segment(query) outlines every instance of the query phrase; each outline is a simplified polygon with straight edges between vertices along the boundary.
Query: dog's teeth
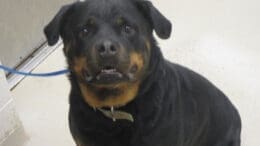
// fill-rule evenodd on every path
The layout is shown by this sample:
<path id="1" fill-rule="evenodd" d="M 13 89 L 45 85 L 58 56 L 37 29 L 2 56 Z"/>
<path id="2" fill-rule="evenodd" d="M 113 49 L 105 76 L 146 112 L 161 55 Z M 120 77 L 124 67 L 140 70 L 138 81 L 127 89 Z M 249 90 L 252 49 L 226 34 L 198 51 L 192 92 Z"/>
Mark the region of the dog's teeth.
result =
<path id="1" fill-rule="evenodd" d="M 109 73 L 116 72 L 116 69 L 102 69 L 101 72 L 104 73 Z"/>

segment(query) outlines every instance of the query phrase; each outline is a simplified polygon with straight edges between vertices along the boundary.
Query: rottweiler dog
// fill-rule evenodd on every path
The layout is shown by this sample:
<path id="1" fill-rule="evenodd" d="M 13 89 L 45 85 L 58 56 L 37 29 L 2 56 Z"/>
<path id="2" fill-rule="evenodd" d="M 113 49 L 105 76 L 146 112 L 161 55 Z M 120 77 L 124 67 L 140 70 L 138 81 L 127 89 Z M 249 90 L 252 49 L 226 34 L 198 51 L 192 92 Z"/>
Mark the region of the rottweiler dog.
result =
<path id="1" fill-rule="evenodd" d="M 204 77 L 182 66 L 167 61 L 163 56 L 153 34 L 164 40 L 170 37 L 172 28 L 171 22 L 156 9 L 151 2 L 144 0 L 84 0 L 63 6 L 57 14 L 44 30 L 49 45 L 54 45 L 61 35 L 64 45 L 64 51 L 70 72 L 69 78 L 71 85 L 69 118 L 70 130 L 77 146 L 240 146 L 241 120 L 238 112 L 226 96 Z"/>

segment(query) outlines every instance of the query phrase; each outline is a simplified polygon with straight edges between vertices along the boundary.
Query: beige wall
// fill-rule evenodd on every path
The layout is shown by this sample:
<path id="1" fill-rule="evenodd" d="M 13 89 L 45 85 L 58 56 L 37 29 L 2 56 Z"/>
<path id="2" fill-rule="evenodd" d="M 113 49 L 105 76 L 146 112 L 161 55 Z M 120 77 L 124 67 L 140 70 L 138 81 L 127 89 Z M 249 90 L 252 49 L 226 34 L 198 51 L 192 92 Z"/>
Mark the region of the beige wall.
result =
<path id="1" fill-rule="evenodd" d="M 37 47 L 45 41 L 45 39 L 42 32 L 43 28 L 49 21 L 53 16 L 59 9 L 61 5 L 62 5 L 74 0 L 12 0 L 0 0 L 0 59 L 4 65 L 8 65 L 8 66 L 12 67 L 18 64 L 22 60 L 26 57 Z"/>

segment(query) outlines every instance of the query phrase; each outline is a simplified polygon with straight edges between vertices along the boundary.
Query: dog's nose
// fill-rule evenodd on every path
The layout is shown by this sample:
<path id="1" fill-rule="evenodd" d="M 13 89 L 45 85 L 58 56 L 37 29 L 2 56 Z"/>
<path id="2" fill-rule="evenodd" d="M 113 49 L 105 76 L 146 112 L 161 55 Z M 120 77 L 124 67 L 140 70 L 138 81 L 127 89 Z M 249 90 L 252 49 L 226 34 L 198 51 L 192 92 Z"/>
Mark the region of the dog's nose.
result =
<path id="1" fill-rule="evenodd" d="M 106 41 L 103 41 L 96 46 L 98 48 L 96 48 L 98 53 L 101 57 L 105 57 L 114 56 L 116 53 L 117 55 L 118 50 L 114 43 L 113 42 L 109 40 L 104 40 Z"/>

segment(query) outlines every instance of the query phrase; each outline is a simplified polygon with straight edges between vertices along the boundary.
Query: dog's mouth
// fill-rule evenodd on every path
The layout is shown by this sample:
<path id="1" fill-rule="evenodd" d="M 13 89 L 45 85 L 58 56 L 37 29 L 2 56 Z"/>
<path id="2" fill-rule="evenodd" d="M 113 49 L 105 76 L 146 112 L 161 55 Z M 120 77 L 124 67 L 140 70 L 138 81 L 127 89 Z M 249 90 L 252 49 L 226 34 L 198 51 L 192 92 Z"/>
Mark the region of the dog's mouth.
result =
<path id="1" fill-rule="evenodd" d="M 128 81 L 134 81 L 135 79 L 135 75 L 137 72 L 137 65 L 133 65 L 126 71 L 122 71 L 118 68 L 113 66 L 106 66 L 101 68 L 96 71 L 96 73 L 91 73 L 90 70 L 86 69 L 83 69 L 82 72 L 83 77 L 85 82 L 92 84 L 105 84 L 103 85 L 109 84 L 113 84 Z"/>
<path id="2" fill-rule="evenodd" d="M 122 81 L 124 76 L 122 72 L 121 72 L 116 68 L 111 66 L 107 66 L 107 67 L 101 69 L 97 75 L 96 76 L 96 80 L 100 83 L 105 83 L 107 84 L 121 81 L 121 79 Z"/>

